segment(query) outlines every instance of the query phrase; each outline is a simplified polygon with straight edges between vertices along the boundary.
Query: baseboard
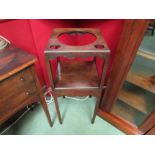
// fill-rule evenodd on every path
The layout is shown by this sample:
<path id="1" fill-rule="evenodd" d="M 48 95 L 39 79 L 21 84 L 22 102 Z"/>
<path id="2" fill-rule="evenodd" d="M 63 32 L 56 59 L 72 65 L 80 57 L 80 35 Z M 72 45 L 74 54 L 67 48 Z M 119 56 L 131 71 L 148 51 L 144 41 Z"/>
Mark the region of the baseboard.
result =
<path id="1" fill-rule="evenodd" d="M 101 117 L 103 119 L 107 121 L 111 124 L 113 125 L 125 133 L 129 135 L 143 135 L 143 134 L 136 126 L 125 120 L 114 114 L 110 113 L 100 110 L 98 110 L 97 113 L 97 115 Z"/>

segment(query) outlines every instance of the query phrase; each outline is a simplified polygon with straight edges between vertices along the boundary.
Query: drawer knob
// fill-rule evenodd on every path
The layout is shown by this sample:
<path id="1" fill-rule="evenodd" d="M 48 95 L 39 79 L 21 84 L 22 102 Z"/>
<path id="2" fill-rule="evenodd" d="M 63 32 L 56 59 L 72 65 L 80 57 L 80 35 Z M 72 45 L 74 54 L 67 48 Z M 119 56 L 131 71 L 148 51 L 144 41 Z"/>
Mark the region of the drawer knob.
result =
<path id="1" fill-rule="evenodd" d="M 30 92 L 28 91 L 27 90 L 26 95 L 30 95 Z"/>
<path id="2" fill-rule="evenodd" d="M 22 77 L 19 79 L 22 81 L 24 81 L 24 78 Z"/>

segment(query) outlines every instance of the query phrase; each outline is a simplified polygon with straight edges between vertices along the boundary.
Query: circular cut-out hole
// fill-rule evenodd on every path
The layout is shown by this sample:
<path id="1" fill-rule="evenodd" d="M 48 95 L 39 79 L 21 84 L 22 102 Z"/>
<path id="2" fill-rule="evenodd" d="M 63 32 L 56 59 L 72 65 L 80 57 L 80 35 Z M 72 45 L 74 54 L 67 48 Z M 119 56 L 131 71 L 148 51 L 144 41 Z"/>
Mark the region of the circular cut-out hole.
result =
<path id="1" fill-rule="evenodd" d="M 96 36 L 91 33 L 86 32 L 74 31 L 70 31 L 72 32 L 68 32 L 60 34 L 58 38 L 59 41 L 64 44 L 74 46 L 82 46 L 90 44 L 96 41 Z"/>
<path id="2" fill-rule="evenodd" d="M 94 46 L 96 47 L 94 48 L 100 49 L 104 49 L 104 45 L 100 44 L 98 44 Z"/>
<path id="3" fill-rule="evenodd" d="M 58 45 L 51 45 L 50 48 L 53 49 L 51 50 L 58 49 L 62 46 Z"/>

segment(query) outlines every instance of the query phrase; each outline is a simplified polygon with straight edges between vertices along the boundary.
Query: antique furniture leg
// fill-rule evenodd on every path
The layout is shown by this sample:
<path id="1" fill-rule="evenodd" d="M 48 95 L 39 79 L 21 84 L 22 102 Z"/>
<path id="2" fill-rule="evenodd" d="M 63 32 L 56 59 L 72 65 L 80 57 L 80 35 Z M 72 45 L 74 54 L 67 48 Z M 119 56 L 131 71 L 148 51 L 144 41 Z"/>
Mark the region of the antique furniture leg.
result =
<path id="1" fill-rule="evenodd" d="M 99 106 L 100 101 L 100 97 L 98 96 L 96 96 L 96 102 L 93 116 L 91 122 L 93 124 L 94 124 L 97 112 L 97 110 Z"/>
<path id="2" fill-rule="evenodd" d="M 60 124 L 62 124 L 62 120 L 60 112 L 58 103 L 57 98 L 57 96 L 55 92 L 54 93 L 54 89 L 53 76 L 51 70 L 52 70 L 49 59 L 48 58 L 47 56 L 46 58 L 46 65 L 49 77 L 51 88 L 52 86 L 52 92 L 54 100 L 54 102 L 56 110 L 59 120 Z M 58 63 L 59 61 L 60 57 L 59 59 L 58 57 Z"/>
<path id="3" fill-rule="evenodd" d="M 51 120 L 50 114 L 49 113 L 48 108 L 43 95 L 41 91 L 42 91 L 38 78 L 35 73 L 34 68 L 34 67 L 33 65 L 31 69 L 33 74 L 35 78 L 37 90 L 38 90 L 39 96 L 41 103 L 41 104 L 46 115 L 49 123 L 52 128 L 53 124 Z"/>
<path id="4" fill-rule="evenodd" d="M 57 97 L 57 95 L 53 92 L 54 103 L 55 105 L 56 110 L 60 124 L 62 124 L 62 120 L 59 108 Z"/>

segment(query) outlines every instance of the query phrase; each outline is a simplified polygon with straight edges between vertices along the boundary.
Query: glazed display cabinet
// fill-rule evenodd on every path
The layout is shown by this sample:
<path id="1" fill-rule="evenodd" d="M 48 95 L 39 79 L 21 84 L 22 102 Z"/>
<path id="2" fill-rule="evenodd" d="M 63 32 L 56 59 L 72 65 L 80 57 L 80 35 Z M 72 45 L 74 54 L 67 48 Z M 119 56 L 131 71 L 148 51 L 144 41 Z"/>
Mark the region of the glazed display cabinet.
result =
<path id="1" fill-rule="evenodd" d="M 154 43 L 155 39 L 153 26 L 154 20 L 126 20 L 119 45 L 118 45 L 116 58 L 113 65 L 111 76 L 111 78 L 109 78 L 108 89 L 105 93 L 101 105 L 102 111 L 99 110 L 99 115 L 115 125 L 125 132 L 129 134 L 155 134 L 155 81 L 155 48 Z M 120 61 L 123 63 L 120 63 L 119 59 L 123 59 Z"/>

